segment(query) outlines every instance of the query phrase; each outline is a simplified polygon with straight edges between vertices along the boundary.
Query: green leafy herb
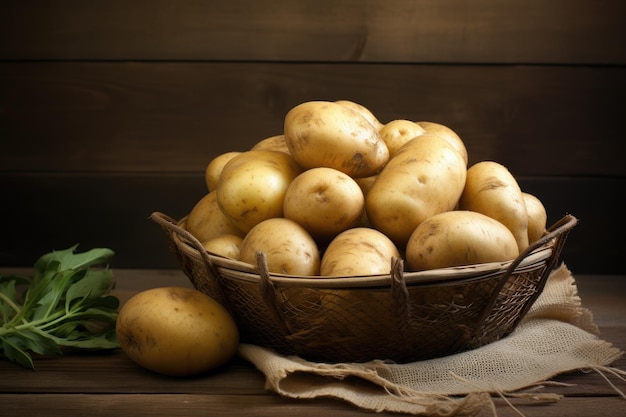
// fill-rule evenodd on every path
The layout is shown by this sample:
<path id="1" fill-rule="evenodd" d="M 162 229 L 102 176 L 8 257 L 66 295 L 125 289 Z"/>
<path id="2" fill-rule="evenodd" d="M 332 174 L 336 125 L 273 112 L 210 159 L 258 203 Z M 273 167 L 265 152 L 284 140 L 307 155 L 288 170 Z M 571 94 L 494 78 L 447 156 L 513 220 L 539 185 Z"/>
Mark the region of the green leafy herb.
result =
<path id="1" fill-rule="evenodd" d="M 62 354 L 65 349 L 87 349 L 91 350 L 112 349 L 119 347 L 115 334 L 115 324 L 118 312 L 119 300 L 109 293 L 114 285 L 113 275 L 106 263 L 114 254 L 111 249 L 97 248 L 81 253 L 75 253 L 76 245 L 68 249 L 45 254 L 35 263 L 33 276 L 29 278 L 13 276 L 0 277 L 0 355 L 25 367 L 34 369 L 32 354 L 43 355 Z"/>

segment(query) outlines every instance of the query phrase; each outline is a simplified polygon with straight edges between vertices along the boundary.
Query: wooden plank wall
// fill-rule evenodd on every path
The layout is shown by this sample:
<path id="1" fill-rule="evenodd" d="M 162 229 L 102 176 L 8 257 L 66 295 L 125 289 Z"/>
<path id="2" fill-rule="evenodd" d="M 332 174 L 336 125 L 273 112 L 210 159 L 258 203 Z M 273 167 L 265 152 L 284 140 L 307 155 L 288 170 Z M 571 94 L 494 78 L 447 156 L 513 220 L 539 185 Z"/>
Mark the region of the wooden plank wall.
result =
<path id="1" fill-rule="evenodd" d="M 29 266 L 44 252 L 80 243 L 82 249 L 104 245 L 117 251 L 113 267 L 169 268 L 177 266 L 158 227 L 147 219 L 156 209 L 181 218 L 204 193 L 203 168 L 216 154 L 231 150 L 245 150 L 264 137 L 281 133 L 284 114 L 303 101 L 349 99 L 367 106 L 384 122 L 399 118 L 436 121 L 454 128 L 465 141 L 472 163 L 491 158 L 508 166 L 524 189 L 541 197 L 553 222 L 569 211 L 582 221 L 570 236 L 563 258 L 574 272 L 626 274 L 623 194 L 626 187 L 624 111 L 626 98 L 626 4 L 621 0 L 472 0 L 232 0 L 227 2 L 146 0 L 42 1 L 26 0 L 0 3 L 0 197 L 3 222 L 0 241 L 0 266 Z"/>

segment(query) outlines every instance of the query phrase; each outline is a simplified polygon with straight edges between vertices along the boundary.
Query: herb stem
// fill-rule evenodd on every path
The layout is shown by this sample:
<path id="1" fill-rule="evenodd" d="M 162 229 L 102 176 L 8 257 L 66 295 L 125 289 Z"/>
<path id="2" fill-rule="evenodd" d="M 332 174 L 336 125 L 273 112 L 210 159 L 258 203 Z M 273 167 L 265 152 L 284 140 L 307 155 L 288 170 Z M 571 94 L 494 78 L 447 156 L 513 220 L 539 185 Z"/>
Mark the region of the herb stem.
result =
<path id="1" fill-rule="evenodd" d="M 15 320 L 19 318 L 22 311 L 12 300 L 2 293 L 0 291 L 0 300 L 1 300 L 12 308 L 16 313 L 16 315 L 10 320 L 6 323 L 11 323 Z"/>
<path id="2" fill-rule="evenodd" d="M 106 289 L 110 288 L 112 276 L 89 268 L 93 266 L 99 266 L 114 254 L 110 249 L 97 248 L 81 253 L 74 253 L 75 246 L 68 249 L 45 254 L 35 263 L 35 276 L 30 280 L 17 277 L 14 279 L 2 277 L 0 283 L 0 356 L 16 362 L 25 367 L 34 369 L 31 353 L 44 354 L 63 354 L 61 347 L 66 346 L 77 348 L 100 349 L 109 349 L 118 347 L 114 332 L 118 303 L 112 301 Z M 28 282 L 28 286 L 19 296 L 15 290 L 16 282 Z M 89 331 L 97 323 L 97 331 Z"/>

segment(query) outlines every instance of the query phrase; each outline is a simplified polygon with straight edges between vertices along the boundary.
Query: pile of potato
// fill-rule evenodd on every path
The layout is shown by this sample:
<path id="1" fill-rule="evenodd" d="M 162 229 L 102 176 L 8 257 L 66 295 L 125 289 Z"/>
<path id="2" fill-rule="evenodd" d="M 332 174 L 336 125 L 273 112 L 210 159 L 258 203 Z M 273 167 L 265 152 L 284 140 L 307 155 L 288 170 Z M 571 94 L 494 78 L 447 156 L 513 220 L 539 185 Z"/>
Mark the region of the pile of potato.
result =
<path id="1" fill-rule="evenodd" d="M 307 101 L 294 107 L 286 115 L 282 134 L 262 139 L 251 150 L 227 152 L 214 158 L 206 167 L 207 194 L 193 207 L 186 219 L 186 228 L 211 253 L 255 264 L 258 250 L 266 254 L 269 272 L 298 276 L 366 276 L 389 273 L 393 257 L 404 259 L 406 270 L 413 271 L 511 260 L 545 232 L 547 217 L 545 208 L 539 199 L 523 191 L 506 167 L 494 161 L 481 161 L 468 168 L 468 153 L 462 140 L 452 129 L 438 123 L 397 120 L 382 124 L 365 106 L 349 101 Z"/>

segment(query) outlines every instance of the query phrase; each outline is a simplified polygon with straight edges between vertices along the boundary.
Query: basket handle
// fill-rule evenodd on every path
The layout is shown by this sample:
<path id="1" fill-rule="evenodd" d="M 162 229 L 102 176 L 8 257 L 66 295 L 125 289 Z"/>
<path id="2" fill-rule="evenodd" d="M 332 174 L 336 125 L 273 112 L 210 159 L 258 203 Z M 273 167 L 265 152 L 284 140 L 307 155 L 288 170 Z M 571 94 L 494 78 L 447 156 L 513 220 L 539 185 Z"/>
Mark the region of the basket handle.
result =
<path id="1" fill-rule="evenodd" d="M 283 335 L 287 335 L 291 334 L 287 326 L 285 318 L 281 313 L 276 300 L 276 291 L 274 285 L 271 280 L 266 255 L 263 251 L 257 251 L 256 256 L 257 266 L 260 278 L 259 285 L 260 293 L 267 309 L 273 320 L 278 326 Z"/>
<path id="2" fill-rule="evenodd" d="M 567 238 L 569 233 L 578 222 L 578 219 L 573 216 L 568 214 L 555 223 L 539 241 L 540 242 L 537 246 L 533 245 L 535 249 L 555 238 L 555 243 L 552 249 L 552 254 L 548 262 L 538 285 L 537 291 L 531 296 L 530 300 L 524 307 L 517 319 L 515 326 L 521 321 L 536 300 L 541 294 L 550 275 L 559 260 Z M 532 252 L 533 248 L 527 252 Z"/>
<path id="3" fill-rule="evenodd" d="M 408 332 L 409 323 L 411 322 L 411 312 L 409 306 L 409 293 L 404 274 L 404 261 L 400 258 L 393 257 L 391 262 L 390 285 L 390 295 L 395 308 L 397 325 L 400 333 L 404 335 Z"/>
<path id="4" fill-rule="evenodd" d="M 497 302 L 498 295 L 506 284 L 513 272 L 526 257 L 532 252 L 554 239 L 555 240 L 550 257 L 546 263 L 546 266 L 538 283 L 537 289 L 520 313 L 514 326 L 524 317 L 526 313 L 532 306 L 543 290 L 549 276 L 559 259 L 568 234 L 574 226 L 578 223 L 578 219 L 571 214 L 567 214 L 548 228 L 545 234 L 530 245 L 524 250 L 518 256 L 509 266 L 494 289 L 489 302 L 483 310 L 477 321 L 475 330 L 481 328 Z M 473 333 L 470 337 L 477 336 Z"/>
<path id="5" fill-rule="evenodd" d="M 207 273 L 217 279 L 220 275 L 215 266 L 210 259 L 208 254 L 198 239 L 185 229 L 179 226 L 177 221 L 165 214 L 160 212 L 153 212 L 149 218 L 158 224 L 163 228 L 180 263 L 183 257 L 178 247 L 171 236 L 175 233 L 189 242 L 192 247 L 199 253 Z M 228 308 L 230 308 L 226 297 L 222 290 L 221 284 L 213 286 L 219 291 L 218 297 L 220 302 Z M 189 276 L 194 286 L 198 286 L 193 276 Z"/>

